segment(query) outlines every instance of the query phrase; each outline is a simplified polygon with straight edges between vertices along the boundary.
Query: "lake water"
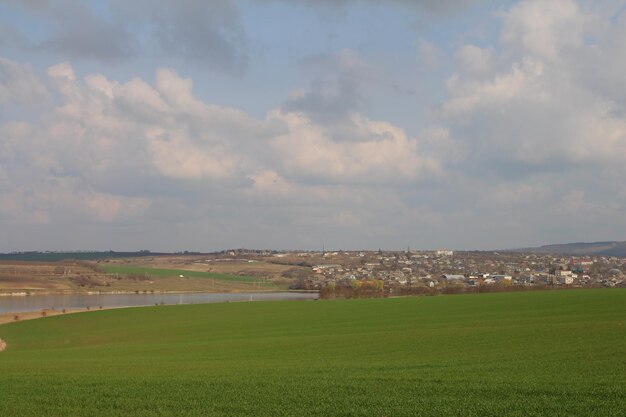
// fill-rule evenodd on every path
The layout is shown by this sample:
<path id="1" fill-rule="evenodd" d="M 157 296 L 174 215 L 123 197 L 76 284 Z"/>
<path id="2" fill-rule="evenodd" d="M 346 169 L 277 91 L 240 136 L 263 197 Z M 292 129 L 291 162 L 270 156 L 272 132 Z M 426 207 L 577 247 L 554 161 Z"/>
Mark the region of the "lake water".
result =
<path id="1" fill-rule="evenodd" d="M 113 307 L 146 306 L 158 304 L 170 305 L 179 304 L 192 304 L 226 302 L 285 300 L 309 300 L 318 298 L 318 293 L 272 292 L 266 293 L 215 293 L 157 294 L 111 294 L 89 295 L 84 294 L 52 295 L 8 296 L 0 297 L 0 313 L 13 313 L 54 309 L 58 310 L 65 309 L 94 309 Z"/>

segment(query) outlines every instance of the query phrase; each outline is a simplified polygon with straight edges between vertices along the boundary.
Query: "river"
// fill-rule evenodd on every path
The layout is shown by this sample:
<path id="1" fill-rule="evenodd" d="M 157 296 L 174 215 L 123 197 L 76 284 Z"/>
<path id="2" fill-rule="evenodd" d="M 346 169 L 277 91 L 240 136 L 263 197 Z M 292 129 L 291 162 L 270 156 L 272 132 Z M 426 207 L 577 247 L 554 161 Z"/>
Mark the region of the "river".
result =
<path id="1" fill-rule="evenodd" d="M 310 300 L 319 298 L 317 293 L 277 292 L 261 292 L 257 293 L 188 293 L 176 294 L 172 293 L 148 294 L 101 294 L 95 295 L 88 294 L 46 295 L 12 296 L 0 297 L 0 313 L 14 313 L 54 309 L 59 310 L 93 309 L 119 307 L 162 305 L 210 303 L 225 302 L 253 301 L 288 300 Z"/>

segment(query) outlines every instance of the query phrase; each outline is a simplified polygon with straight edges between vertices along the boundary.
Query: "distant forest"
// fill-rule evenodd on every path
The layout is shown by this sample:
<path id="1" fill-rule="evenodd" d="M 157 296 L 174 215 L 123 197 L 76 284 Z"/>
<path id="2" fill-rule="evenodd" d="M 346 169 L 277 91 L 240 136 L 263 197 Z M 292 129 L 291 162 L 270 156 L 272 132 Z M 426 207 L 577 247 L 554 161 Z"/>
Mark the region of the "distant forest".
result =
<path id="1" fill-rule="evenodd" d="M 29 261 L 54 262 L 64 260 L 95 260 L 111 258 L 120 258 L 143 257 L 149 256 L 168 255 L 165 253 L 158 253 L 147 251 L 123 252 L 108 251 L 98 252 L 48 252 L 29 251 L 27 252 L 20 252 L 0 254 L 0 260 Z"/>

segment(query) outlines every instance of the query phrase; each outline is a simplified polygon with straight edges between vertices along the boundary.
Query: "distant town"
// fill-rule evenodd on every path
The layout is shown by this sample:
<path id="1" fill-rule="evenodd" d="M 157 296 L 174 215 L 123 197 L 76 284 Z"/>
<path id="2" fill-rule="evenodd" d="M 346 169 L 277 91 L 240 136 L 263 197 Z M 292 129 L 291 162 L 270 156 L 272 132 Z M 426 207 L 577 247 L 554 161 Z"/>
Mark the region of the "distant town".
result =
<path id="1" fill-rule="evenodd" d="M 452 293 L 481 288 L 486 291 L 518 287 L 626 287 L 624 276 L 626 269 L 626 258 L 602 256 L 566 256 L 545 254 L 506 252 L 456 252 L 445 249 L 430 251 L 340 251 L 306 252 L 275 252 L 238 249 L 223 251 L 224 259 L 248 259 L 252 261 L 257 258 L 276 263 L 310 267 L 310 273 L 299 272 L 291 285 L 291 289 L 322 290 L 334 290 L 345 289 L 362 290 L 369 289 L 398 294 L 437 291 Z"/>
<path id="2" fill-rule="evenodd" d="M 61 293 L 84 292 L 100 294 L 110 293 L 214 292 L 279 291 L 289 290 L 318 292 L 321 298 L 379 297 L 410 295 L 425 295 L 577 288 L 625 287 L 626 257 L 602 255 L 573 255 L 504 251 L 454 251 L 446 249 L 419 251 L 407 249 L 403 251 L 378 250 L 374 251 L 289 251 L 242 249 L 230 249 L 209 253 L 190 252 L 156 253 L 145 250 L 134 252 L 38 252 L 34 251 L 0 254 L 0 295 L 23 295 L 41 293 Z"/>

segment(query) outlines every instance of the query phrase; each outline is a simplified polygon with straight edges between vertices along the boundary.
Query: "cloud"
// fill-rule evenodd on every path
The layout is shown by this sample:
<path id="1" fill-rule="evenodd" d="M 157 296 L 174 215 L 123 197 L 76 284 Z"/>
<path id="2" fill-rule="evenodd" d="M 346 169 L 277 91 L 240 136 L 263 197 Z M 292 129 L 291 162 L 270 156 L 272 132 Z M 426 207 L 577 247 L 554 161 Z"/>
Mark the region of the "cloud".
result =
<path id="1" fill-rule="evenodd" d="M 22 29 L 18 30 L 9 25 L 0 26 L 0 45 L 4 42 L 18 47 L 51 54 L 56 58 L 75 60 L 87 60 L 110 64 L 137 60 L 141 54 L 169 62 L 173 57 L 181 62 L 225 74 L 239 76 L 245 73 L 249 66 L 248 38 L 240 17 L 241 3 L 234 0 L 183 1 L 163 0 L 152 1 L 144 0 L 132 1 L 112 0 L 95 6 L 75 0 L 60 0 L 55 2 L 39 1 L 5 1 L 7 10 L 17 12 L 27 23 L 24 27 L 37 27 L 37 30 Z M 437 15 L 455 14 L 481 0 L 446 1 L 418 0 L 392 0 L 385 2 L 384 6 L 405 7 Z M 297 3 L 316 8 L 356 7 L 360 4 L 380 6 L 380 2 L 369 0 L 333 0 L 309 1 L 255 0 L 259 3 L 280 2 L 292 8 Z"/>
<path id="2" fill-rule="evenodd" d="M 598 21 L 594 15 L 583 12 L 574 0 L 557 0 L 552 2 L 523 1 L 518 3 L 508 11 L 502 14 L 503 28 L 500 38 L 504 45 L 514 48 L 523 53 L 528 53 L 546 62 L 556 62 L 566 56 L 569 50 L 579 48 L 584 45 L 584 34 L 593 30 Z"/>
<path id="3" fill-rule="evenodd" d="M 179 56 L 187 61 L 200 63 L 225 73 L 241 75 L 248 65 L 248 58 L 246 52 L 246 39 L 244 30 L 239 21 L 238 10 L 231 1 L 193 1 L 182 4 L 176 1 L 165 1 L 161 8 L 152 8 L 152 1 L 148 5 L 153 11 L 156 27 L 155 34 L 163 51 L 167 54 L 173 54 Z"/>
<path id="4" fill-rule="evenodd" d="M 0 145 L 0 163 L 3 175 L 11 179 L 2 183 L 0 212 L 13 221 L 47 224 L 52 227 L 69 222 L 92 224 L 127 224 L 145 219 L 156 221 L 206 221 L 206 214 L 224 218 L 236 207 L 262 205 L 276 208 L 275 201 L 282 201 L 284 215 L 295 222 L 299 216 L 328 216 L 343 227 L 354 227 L 368 214 L 357 213 L 355 204 L 363 203 L 363 192 L 349 189 L 374 184 L 394 187 L 418 182 L 437 171 L 437 162 L 420 152 L 419 141 L 389 122 L 372 120 L 354 111 L 346 112 L 344 118 L 333 125 L 327 125 L 306 112 L 272 109 L 264 119 L 256 119 L 237 109 L 214 105 L 194 97 L 192 80 L 181 76 L 171 69 L 159 69 L 152 84 L 138 77 L 122 82 L 109 79 L 101 74 L 89 74 L 79 79 L 70 63 L 61 63 L 48 68 L 45 80 L 25 71 L 16 71 L 12 86 L 28 82 L 41 85 L 53 99 L 30 121 L 9 121 L 2 123 L 3 139 Z M 6 60 L 6 68 L 22 68 L 17 63 Z M 343 195 L 338 198 L 336 192 L 340 187 Z"/>
<path id="5" fill-rule="evenodd" d="M 18 187 L 9 192 L 1 193 L 0 198 L 0 212 L 6 224 L 11 225 L 16 224 L 44 225 L 53 223 L 57 224 L 78 223 L 118 223 L 130 219 L 135 219 L 146 212 L 150 205 L 150 200 L 145 198 L 114 195 L 90 190 L 89 186 L 76 179 L 68 178 L 51 178 L 41 183 L 31 183 L 29 188 Z"/>
<path id="6" fill-rule="evenodd" d="M 269 169 L 266 169 L 248 176 L 253 182 L 253 188 L 255 192 L 265 195 L 268 195 L 273 197 L 278 196 L 288 196 L 293 190 L 294 186 L 287 181 L 277 172 Z"/>
<path id="7" fill-rule="evenodd" d="M 626 155 L 626 109 L 622 87 L 626 84 L 623 68 L 626 61 L 620 51 L 626 41 L 623 25 L 609 18 L 610 14 L 593 7 L 585 8 L 572 1 L 563 0 L 551 2 L 523 1 L 498 14 L 503 29 L 496 43 L 483 45 L 461 44 L 455 52 L 456 71 L 446 81 L 447 98 L 433 112 L 433 126 L 419 134 L 422 153 L 439 161 L 446 175 L 441 177 L 440 191 L 423 188 L 422 195 L 407 197 L 407 212 L 411 212 L 423 200 L 429 201 L 427 208 L 446 218 L 439 231 L 445 235 L 479 236 L 483 246 L 506 247 L 505 241 L 541 243 L 552 241 L 579 239 L 605 239 L 624 225 L 622 218 L 626 201 L 619 185 L 624 174 L 623 160 Z M 428 146 L 434 143 L 440 145 L 433 149 Z"/>
<path id="8" fill-rule="evenodd" d="M 35 26 L 36 30 L 13 30 L 10 41 L 21 48 L 55 53 L 70 59 L 93 59 L 103 62 L 115 62 L 129 59 L 135 52 L 136 46 L 134 37 L 121 22 L 104 18 L 98 15 L 86 3 L 70 0 L 60 0 L 55 2 L 39 1 L 7 2 L 7 10 L 22 12 L 31 28 Z"/>
<path id="9" fill-rule="evenodd" d="M 288 127 L 288 133 L 277 137 L 272 142 L 273 151 L 278 155 L 286 174 L 290 177 L 316 182 L 325 182 L 346 184 L 353 183 L 387 184 L 411 182 L 418 180 L 423 175 L 431 175 L 437 171 L 437 162 L 419 153 L 418 140 L 409 138 L 403 130 L 389 123 L 370 120 L 356 113 L 351 114 L 346 124 L 341 128 L 330 129 L 299 113 L 276 112 L 273 116 L 285 122 Z"/>
<path id="10" fill-rule="evenodd" d="M 370 4 L 390 6 L 404 6 L 419 9 L 438 14 L 445 14 L 456 13 L 473 4 L 480 3 L 482 0 L 387 0 L 383 2 L 376 0 L 290 0 L 289 3 L 292 4 L 300 3 L 308 6 L 321 7 L 342 7 L 350 5 L 366 4 Z M 262 2 L 277 2 L 282 0 L 256 0 Z"/>
<path id="11" fill-rule="evenodd" d="M 162 60 L 175 57 L 181 61 L 222 73 L 233 75 L 242 75 L 248 66 L 245 32 L 239 18 L 238 9 L 233 1 L 191 1 L 179 2 L 171 0 L 126 2 L 115 0 L 93 7 L 86 3 L 72 0 L 62 0 L 54 2 L 8 2 L 7 7 L 24 15 L 30 27 L 37 26 L 37 31 L 15 30 L 8 26 L 0 27 L 0 43 L 5 42 L 38 52 L 45 52 L 57 57 L 74 60 L 90 60 L 108 64 L 124 62 L 137 59 L 140 54 L 155 56 Z"/>
<path id="12" fill-rule="evenodd" d="M 420 40 L 418 47 L 418 55 L 421 66 L 426 69 L 431 70 L 438 69 L 445 57 L 444 54 L 439 47 L 432 43 L 424 40 Z"/>
<path id="13" fill-rule="evenodd" d="M 109 22 L 98 17 L 84 7 L 72 6 L 72 11 L 60 13 L 56 9 L 52 15 L 53 34 L 47 39 L 35 45 L 35 50 L 57 53 L 71 59 L 92 59 L 103 62 L 111 62 L 124 61 L 133 57 L 137 49 L 136 41 L 124 26 L 119 22 Z"/>
<path id="14" fill-rule="evenodd" d="M 238 108 L 213 104 L 218 99 L 198 96 L 192 79 L 170 68 L 156 69 L 154 77 L 114 78 L 109 74 L 83 74 L 66 61 L 44 70 L 6 59 L 0 60 L 0 101 L 3 111 L 0 123 L 0 216 L 7 241 L 18 242 L 26 232 L 50 247 L 62 248 L 48 236 L 71 225 L 76 232 L 72 242 L 90 242 L 89 236 L 101 236 L 100 246 L 154 243 L 163 249 L 212 249 L 226 246 L 299 247 L 416 247 L 491 248 L 521 246 L 566 240 L 614 238 L 625 226 L 626 189 L 623 185 L 626 151 L 626 18 L 605 5 L 559 0 L 551 2 L 521 1 L 495 14 L 497 37 L 457 42 L 451 54 L 438 38 L 424 39 L 417 45 L 421 60 L 415 63 L 414 73 L 428 81 L 436 97 L 427 116 L 408 106 L 400 110 L 424 119 L 415 131 L 367 113 L 372 100 L 398 107 L 392 96 L 381 98 L 371 84 L 386 85 L 390 75 L 372 65 L 370 54 L 348 50 L 317 55 L 301 62 L 300 71 L 309 79 L 281 102 L 268 104 L 266 115 L 252 115 Z M 227 72 L 245 68 L 246 44 L 234 2 L 209 2 L 207 6 L 185 2 L 186 10 L 213 10 L 221 22 L 208 22 L 233 55 L 223 54 L 224 66 L 210 69 Z M 136 20 L 147 38 L 162 30 L 181 46 L 197 32 L 177 32 L 178 18 L 159 11 L 135 19 L 139 5 L 111 3 L 114 10 L 134 9 L 127 21 L 114 14 L 107 21 L 127 25 Z M 435 84 L 443 67 L 451 72 L 440 92 Z M 151 54 L 168 49 L 157 36 Z M 178 63 L 188 60 L 182 50 L 172 49 Z M 183 13 L 171 1 L 164 10 Z M 220 56 L 206 52 L 208 66 Z"/>
<path id="15" fill-rule="evenodd" d="M 3 207 L 13 213 L 19 208 L 26 213 L 35 212 L 27 207 L 52 207 L 46 218 L 54 220 L 68 212 L 109 222 L 135 216 L 150 208 L 153 196 L 139 191 L 138 195 L 120 195 L 120 182 L 159 182 L 192 180 L 217 181 L 244 180 L 254 167 L 241 166 L 248 156 L 240 148 L 251 140 L 262 138 L 266 129 L 263 124 L 236 110 L 206 104 L 194 98 L 191 92 L 191 82 L 170 70 L 158 70 L 156 84 L 151 85 L 138 78 L 121 84 L 96 73 L 78 80 L 71 65 L 64 63 L 49 67 L 46 84 L 15 62 L 2 60 L 3 73 L 10 74 L 5 92 L 13 101 L 32 96 L 30 88 L 37 86 L 57 98 L 32 122 L 9 121 L 2 124 L 3 138 L 0 144 L 0 165 L 11 177 L 2 193 L 5 197 Z M 26 200 L 24 193 L 26 189 L 33 190 Z"/>
<path id="16" fill-rule="evenodd" d="M 91 211 L 99 221 L 110 221 L 129 216 L 135 217 L 137 215 L 142 214 L 150 207 L 150 200 L 145 198 L 127 197 L 102 193 L 90 193 L 81 196 L 84 201 L 85 207 Z"/>
<path id="17" fill-rule="evenodd" d="M 451 128 L 452 136 L 465 143 L 471 144 L 471 161 L 478 161 L 496 172 L 502 172 L 512 166 L 527 166 L 521 172 L 529 173 L 535 170 L 552 171 L 555 166 L 616 163 L 626 157 L 626 119 L 622 116 L 626 110 L 624 100 L 617 100 L 611 91 L 596 86 L 610 77 L 605 68 L 623 67 L 625 60 L 617 48 L 624 36 L 624 31 L 617 25 L 609 25 L 593 12 L 583 10 L 572 0 L 561 0 L 550 2 L 524 1 L 502 14 L 503 27 L 499 55 L 491 48 L 480 48 L 473 45 L 463 45 L 456 54 L 460 63 L 457 73 L 449 79 L 447 85 L 449 96 L 439 110 L 444 124 Z M 625 83 L 623 73 L 621 82 L 613 75 L 612 79 L 618 89 Z"/>
<path id="18" fill-rule="evenodd" d="M 133 32 L 140 41 L 143 50 L 151 51 L 161 59 L 178 58 L 180 61 L 221 73 L 231 75 L 240 76 L 247 70 L 248 64 L 247 38 L 244 28 L 240 21 L 239 10 L 235 2 L 230 0 L 189 1 L 159 0 L 158 2 L 143 0 L 131 2 L 115 0 L 110 5 L 113 14 L 128 28 L 134 28 Z"/>
<path id="19" fill-rule="evenodd" d="M 45 86 L 33 72 L 31 68 L 27 65 L 22 65 L 6 59 L 0 58 L 0 105 L 4 102 L 11 102 L 19 104 L 33 104 L 41 101 L 47 99 L 47 90 Z"/>
<path id="20" fill-rule="evenodd" d="M 307 71 L 312 72 L 314 77 L 309 89 L 305 91 L 295 91 L 287 101 L 282 105 L 282 109 L 287 112 L 295 112 L 305 114 L 319 123 L 336 123 L 346 118 L 350 112 L 357 111 L 365 100 L 361 93 L 363 84 L 372 76 L 374 70 L 370 67 L 354 51 L 343 49 L 336 54 L 328 55 L 319 55 L 310 57 L 302 61 L 300 66 Z"/>
<path id="21" fill-rule="evenodd" d="M 240 162 L 236 156 L 230 155 L 223 149 L 214 147 L 210 150 L 193 145 L 189 140 L 183 137 L 171 137 L 163 132 L 158 139 L 151 141 L 149 145 L 154 164 L 161 173 L 168 177 L 184 179 L 218 179 L 231 177 L 236 170 Z"/>
<path id="22" fill-rule="evenodd" d="M 23 38 L 13 24 L 0 22 L 0 46 L 4 47 L 8 47 L 11 45 L 22 45 L 25 43 Z"/>
<path id="23" fill-rule="evenodd" d="M 496 54 L 494 48 L 482 48 L 469 44 L 460 48 L 456 53 L 456 58 L 460 66 L 465 73 L 476 75 L 488 74 L 493 70 L 495 62 L 494 62 Z"/>

